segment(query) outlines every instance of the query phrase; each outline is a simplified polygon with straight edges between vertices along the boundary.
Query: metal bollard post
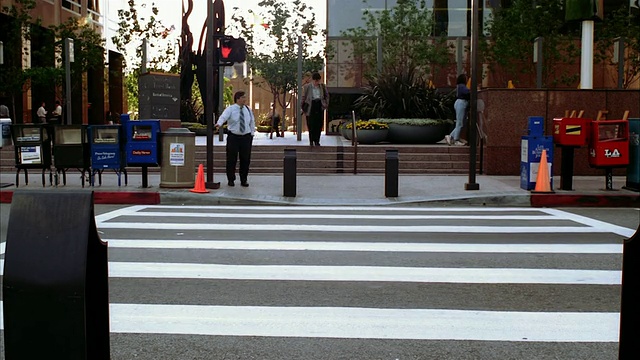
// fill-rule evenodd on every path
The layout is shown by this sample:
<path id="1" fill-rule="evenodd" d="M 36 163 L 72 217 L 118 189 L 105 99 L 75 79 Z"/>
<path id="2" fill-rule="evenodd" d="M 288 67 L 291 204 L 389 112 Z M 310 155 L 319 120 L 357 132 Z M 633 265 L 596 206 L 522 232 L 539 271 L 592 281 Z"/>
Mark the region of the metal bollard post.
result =
<path id="1" fill-rule="evenodd" d="M 618 359 L 623 360 L 635 358 L 637 355 L 636 335 L 637 319 L 637 305 L 640 298 L 637 291 L 638 285 L 638 268 L 637 264 L 638 254 L 638 242 L 640 238 L 640 224 L 638 229 L 632 237 L 624 241 L 623 248 L 621 294 L 620 325 L 619 344 L 619 355 Z"/>
<path id="2" fill-rule="evenodd" d="M 398 150 L 386 150 L 385 159 L 385 197 L 398 197 L 398 183 L 399 163 Z"/>
<path id="3" fill-rule="evenodd" d="M 562 151 L 561 166 L 561 190 L 573 190 L 573 184 L 574 162 L 574 151 L 575 147 L 569 146 L 561 146 Z"/>
<path id="4" fill-rule="evenodd" d="M 297 167 L 296 163 L 297 157 L 295 149 L 284 149 L 283 187 L 284 197 L 296 197 L 296 186 Z"/>

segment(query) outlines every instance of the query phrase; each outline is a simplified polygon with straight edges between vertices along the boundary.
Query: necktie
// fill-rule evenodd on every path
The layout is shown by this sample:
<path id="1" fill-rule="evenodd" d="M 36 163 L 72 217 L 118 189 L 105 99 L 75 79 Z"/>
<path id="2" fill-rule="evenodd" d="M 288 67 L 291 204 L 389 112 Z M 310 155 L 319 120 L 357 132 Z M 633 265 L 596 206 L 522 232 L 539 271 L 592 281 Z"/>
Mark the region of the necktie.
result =
<path id="1" fill-rule="evenodd" d="M 242 107 L 240 108 L 239 125 L 239 130 L 241 134 L 244 134 L 246 130 L 245 126 L 244 113 L 244 108 Z"/>

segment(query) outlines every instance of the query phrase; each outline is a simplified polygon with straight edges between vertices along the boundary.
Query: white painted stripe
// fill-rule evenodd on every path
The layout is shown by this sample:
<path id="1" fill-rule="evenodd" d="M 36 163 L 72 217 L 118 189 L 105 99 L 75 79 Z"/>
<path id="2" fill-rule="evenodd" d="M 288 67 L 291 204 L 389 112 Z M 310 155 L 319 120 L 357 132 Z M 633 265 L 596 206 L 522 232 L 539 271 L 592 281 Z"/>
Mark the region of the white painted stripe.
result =
<path id="1" fill-rule="evenodd" d="M 505 268 L 431 268 L 409 267 L 359 266 L 310 266 L 288 265 L 224 265 L 216 264 L 129 262 L 109 262 L 109 277 L 114 278 L 147 278 L 254 280 L 300 281 L 341 281 L 364 282 L 405 282 L 428 283 L 468 283 L 515 284 L 568 284 L 591 285 L 621 285 L 621 271 L 607 270 L 529 269 Z M 4 268 L 4 260 L 0 260 L 1 273 Z"/>
<path id="2" fill-rule="evenodd" d="M 551 215 L 552 215 L 586 225 L 595 228 L 627 237 L 628 238 L 632 237 L 637 230 L 623 227 L 583 216 L 555 209 L 540 209 L 543 211 Z"/>
<path id="3" fill-rule="evenodd" d="M 174 278 L 207 279 L 266 280 L 295 281 L 344 281 L 367 282 L 409 282 L 432 283 L 485 283 L 504 284 L 508 283 L 529 284 L 578 284 L 619 285 L 621 281 L 621 271 L 605 270 L 528 269 L 498 268 L 431 268 L 409 267 L 357 266 L 310 266 L 288 265 L 231 265 L 209 264 L 109 262 L 109 277 L 136 278 Z"/>
<path id="4" fill-rule="evenodd" d="M 255 212 L 266 210 L 273 210 L 284 211 L 291 213 L 310 211 L 356 211 L 370 212 L 374 211 L 383 212 L 394 212 L 398 211 L 411 212 L 436 212 L 440 213 L 453 212 L 501 212 L 508 213 L 518 211 L 533 213 L 542 212 L 537 208 L 501 207 L 496 208 L 488 207 L 468 208 L 470 207 L 434 207 L 430 208 L 416 207 L 374 206 L 324 206 L 320 205 L 316 206 L 210 206 L 182 205 L 143 205 L 141 206 L 135 206 L 136 211 L 143 210 L 139 208 L 166 209 L 178 209 L 182 210 L 186 209 L 209 210 L 245 210 Z"/>
<path id="5" fill-rule="evenodd" d="M 377 220 L 426 220 L 443 219 L 466 220 L 533 220 L 537 221 L 548 220 L 557 220 L 561 221 L 566 220 L 552 215 L 452 215 L 383 215 L 377 214 L 373 215 L 367 214 L 309 214 L 287 213 L 206 213 L 181 212 L 136 212 L 125 215 L 130 216 L 161 217 L 183 217 L 206 218 L 229 218 L 236 219 L 240 218 L 263 219 L 340 219 L 349 220 L 353 219 L 362 220 L 372 219 Z"/>
<path id="6" fill-rule="evenodd" d="M 97 225 L 100 229 L 132 229 L 155 230 L 199 230 L 203 231 L 218 230 L 245 231 L 274 231 L 278 232 L 285 231 L 345 232 L 358 232 L 362 233 L 373 232 L 382 232 L 405 233 L 409 232 L 426 233 L 599 233 L 606 233 L 610 230 L 588 227 L 556 226 L 552 227 L 530 226 L 462 226 L 453 224 L 445 226 L 401 226 L 393 225 L 389 226 L 353 225 L 299 224 L 279 224 L 275 226 L 266 223 L 262 224 L 237 224 L 215 223 L 211 224 L 195 223 L 182 223 L 118 222 L 102 222 Z"/>
<path id="7" fill-rule="evenodd" d="M 559 253 L 582 254 L 622 254 L 622 244 L 479 244 L 457 243 L 397 243 L 353 242 L 326 242 L 304 241 L 245 241 L 223 240 L 214 241 L 202 240 L 164 240 L 154 239 L 148 240 L 126 239 L 101 239 L 107 242 L 110 248 L 178 249 L 231 250 L 265 250 L 336 251 L 389 252 L 421 252 L 474 253 Z"/>
<path id="8" fill-rule="evenodd" d="M 417 309 L 387 309 L 336 307 L 281 307 L 182 305 L 110 304 L 110 328 L 112 333 L 174 334 L 224 336 L 254 336 L 285 337 L 438 340 L 462 340 L 528 342 L 617 342 L 619 338 L 619 313 L 539 312 L 517 312 L 495 311 Z"/>
<path id="9" fill-rule="evenodd" d="M 135 214 L 135 213 L 148 207 L 149 206 L 143 205 L 137 205 L 135 206 L 131 206 L 123 208 L 95 216 L 95 219 L 97 223 L 108 221 L 114 218 L 121 216 L 125 216 Z"/>

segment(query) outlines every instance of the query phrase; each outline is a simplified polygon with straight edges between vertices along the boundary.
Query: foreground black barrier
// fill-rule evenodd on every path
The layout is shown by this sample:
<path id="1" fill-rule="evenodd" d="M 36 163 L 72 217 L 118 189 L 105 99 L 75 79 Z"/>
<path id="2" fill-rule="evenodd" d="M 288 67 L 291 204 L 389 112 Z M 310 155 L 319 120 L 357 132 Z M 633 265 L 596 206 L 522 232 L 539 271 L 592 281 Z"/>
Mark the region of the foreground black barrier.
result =
<path id="1" fill-rule="evenodd" d="M 283 188 L 283 192 L 285 197 L 296 197 L 296 193 L 297 185 L 296 181 L 297 171 L 297 166 L 296 162 L 297 160 L 296 149 L 284 149 L 284 161 Z"/>
<path id="2" fill-rule="evenodd" d="M 630 239 L 625 240 L 623 247 L 623 256 L 621 296 L 620 326 L 619 345 L 619 360 L 626 360 L 637 359 L 640 347 L 637 342 L 637 337 L 635 333 L 638 326 L 638 307 L 640 299 L 638 292 L 640 285 L 638 273 L 638 257 L 640 250 L 640 224 L 638 229 Z"/>
<path id="3" fill-rule="evenodd" d="M 398 150 L 386 150 L 385 159 L 385 197 L 398 197 L 399 171 L 399 161 Z"/>
<path id="4" fill-rule="evenodd" d="M 110 360 L 107 244 L 98 237 L 94 216 L 93 192 L 16 191 L 13 197 L 7 231 L 3 286 L 3 302 L 5 353 L 7 360 L 57 359 L 76 360 Z"/>

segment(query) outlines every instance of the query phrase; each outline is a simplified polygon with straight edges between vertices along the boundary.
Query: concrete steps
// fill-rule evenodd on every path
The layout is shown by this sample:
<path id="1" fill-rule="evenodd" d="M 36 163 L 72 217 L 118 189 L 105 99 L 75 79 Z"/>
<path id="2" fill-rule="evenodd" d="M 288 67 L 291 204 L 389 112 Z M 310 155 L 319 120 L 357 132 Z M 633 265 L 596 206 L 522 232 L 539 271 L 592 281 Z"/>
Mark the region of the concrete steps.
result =
<path id="1" fill-rule="evenodd" d="M 354 163 L 357 158 L 357 173 L 366 174 L 384 173 L 385 165 L 385 155 L 387 149 L 394 149 L 398 150 L 400 174 L 436 174 L 445 175 L 464 174 L 468 172 L 469 148 L 465 146 L 429 145 L 360 145 L 356 148 L 349 146 L 330 146 L 312 147 L 306 146 L 254 145 L 252 150 L 251 173 L 281 174 L 283 170 L 284 149 L 296 149 L 298 173 L 311 174 L 354 173 Z M 7 146 L 0 150 L 0 170 L 4 173 L 15 173 L 15 155 L 13 146 Z M 214 150 L 214 156 L 213 167 L 215 172 L 224 172 L 225 164 L 225 146 L 215 145 Z M 200 163 L 206 166 L 206 146 L 197 146 L 195 157 L 195 171 Z M 136 173 L 141 172 L 140 168 L 128 167 L 127 172 Z M 149 173 L 160 172 L 160 167 L 150 167 Z"/>

